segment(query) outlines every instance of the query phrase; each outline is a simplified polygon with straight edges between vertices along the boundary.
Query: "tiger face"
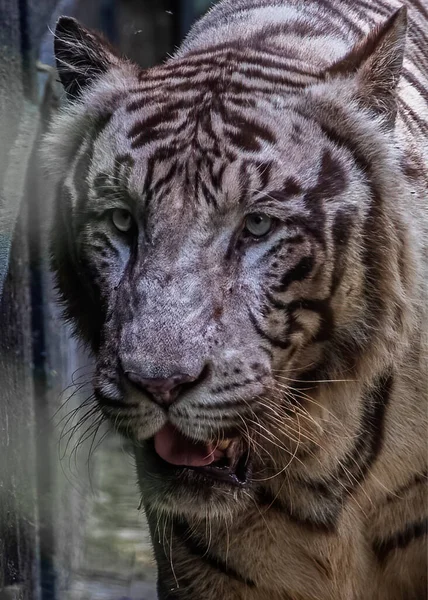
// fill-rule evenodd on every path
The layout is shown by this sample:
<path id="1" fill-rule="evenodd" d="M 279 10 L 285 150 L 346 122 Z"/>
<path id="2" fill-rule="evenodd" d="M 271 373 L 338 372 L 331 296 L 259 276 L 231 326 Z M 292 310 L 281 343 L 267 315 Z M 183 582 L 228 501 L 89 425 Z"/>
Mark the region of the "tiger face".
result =
<path id="1" fill-rule="evenodd" d="M 349 80 L 326 81 L 329 76 L 309 70 L 279 82 L 282 91 L 246 90 L 240 49 L 231 50 L 209 70 L 204 67 L 203 54 L 189 55 L 143 73 L 121 61 L 95 36 L 66 18 L 58 26 L 56 45 L 60 73 L 68 93 L 79 95 L 69 116 L 62 115 L 61 128 L 73 137 L 73 153 L 62 156 L 68 170 L 60 186 L 61 204 L 54 230 L 53 253 L 59 286 L 81 334 L 90 342 L 96 356 L 95 395 L 104 415 L 135 443 L 146 503 L 168 512 L 200 514 L 241 511 L 266 489 L 274 486 L 279 474 L 292 470 L 319 440 L 335 430 L 336 424 L 326 418 L 329 408 L 307 394 L 325 374 L 352 373 L 371 341 L 374 322 L 380 330 L 390 317 L 387 307 L 382 313 L 382 266 L 394 233 L 377 250 L 373 243 L 373 230 L 383 239 L 386 233 L 376 219 L 384 203 L 400 192 L 400 184 L 383 174 L 384 164 L 393 164 L 395 157 L 385 151 L 386 123 L 361 111 Z M 86 46 L 86 59 L 94 63 L 92 82 L 85 92 L 78 60 L 73 72 L 68 71 L 75 51 L 69 41 L 77 34 Z M 365 222 L 373 220 L 369 236 Z"/>

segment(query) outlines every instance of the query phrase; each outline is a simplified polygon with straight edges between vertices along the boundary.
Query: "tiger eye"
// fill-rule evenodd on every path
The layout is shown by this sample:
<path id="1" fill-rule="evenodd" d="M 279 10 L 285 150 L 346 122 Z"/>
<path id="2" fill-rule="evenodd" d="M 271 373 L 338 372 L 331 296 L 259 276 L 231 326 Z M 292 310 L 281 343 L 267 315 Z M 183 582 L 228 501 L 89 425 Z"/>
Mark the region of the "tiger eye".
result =
<path id="1" fill-rule="evenodd" d="M 133 222 L 132 215 L 128 210 L 124 209 L 115 209 L 112 213 L 112 221 L 115 227 L 120 231 L 125 233 L 131 230 Z"/>
<path id="2" fill-rule="evenodd" d="M 245 230 L 253 236 L 258 238 L 262 237 L 266 235 L 271 231 L 273 223 L 273 219 L 270 217 L 262 213 L 254 213 L 247 216 L 245 222 Z"/>

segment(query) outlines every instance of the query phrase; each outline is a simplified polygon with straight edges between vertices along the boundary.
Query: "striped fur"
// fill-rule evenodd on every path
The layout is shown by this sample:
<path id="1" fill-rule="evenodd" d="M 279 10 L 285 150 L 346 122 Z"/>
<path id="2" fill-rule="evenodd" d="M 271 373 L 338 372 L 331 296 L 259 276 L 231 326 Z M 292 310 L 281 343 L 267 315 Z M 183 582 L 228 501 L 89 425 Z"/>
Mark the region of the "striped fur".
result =
<path id="1" fill-rule="evenodd" d="M 428 149 L 428 10 L 427 0 L 407 0 L 407 13 L 396 0 L 222 0 L 195 26 L 177 53 L 162 65 L 144 71 L 116 55 L 101 38 L 67 18 L 59 21 L 55 43 L 60 77 L 71 100 L 54 121 L 43 148 L 59 191 L 52 233 L 53 266 L 68 316 L 97 356 L 95 391 L 101 408 L 119 429 L 134 439 L 141 485 L 159 567 L 160 599 L 223 600 L 419 600 L 426 596 L 427 322 L 426 272 Z M 166 423 L 165 411 L 123 380 L 124 369 L 152 378 L 167 377 L 176 372 L 205 373 L 198 386 L 189 388 L 169 410 L 169 419 L 190 438 L 206 441 L 239 430 L 249 445 L 253 467 L 251 483 L 246 489 L 200 488 L 190 472 L 179 475 L 158 465 L 150 451 L 150 439 Z M 256 240 L 242 231 L 246 216 L 257 212 L 271 216 L 274 225 L 269 235 Z M 133 225 L 128 235 L 115 230 L 110 214 L 119 207 L 132 213 Z"/>

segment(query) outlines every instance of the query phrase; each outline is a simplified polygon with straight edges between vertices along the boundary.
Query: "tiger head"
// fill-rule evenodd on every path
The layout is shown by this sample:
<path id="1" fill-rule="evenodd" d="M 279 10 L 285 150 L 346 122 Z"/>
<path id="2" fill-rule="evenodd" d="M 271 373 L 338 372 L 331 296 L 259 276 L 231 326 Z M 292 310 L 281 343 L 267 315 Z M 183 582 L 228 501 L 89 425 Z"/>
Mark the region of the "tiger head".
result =
<path id="1" fill-rule="evenodd" d="M 103 414 L 135 444 L 146 504 L 177 513 L 240 511 L 264 491 L 279 492 L 282 472 L 293 473 L 321 447 L 326 449 L 354 410 L 344 391 L 338 401 L 330 399 L 342 380 L 355 381 L 377 371 L 405 328 L 403 291 L 399 273 L 399 240 L 394 202 L 403 185 L 395 175 L 398 158 L 390 140 L 395 118 L 395 91 L 403 56 L 405 13 L 401 11 L 343 55 L 318 58 L 313 64 L 272 56 L 259 38 L 252 40 L 187 51 L 160 66 L 145 71 L 117 56 L 104 40 L 67 17 L 59 20 L 54 41 L 60 77 L 70 101 L 54 121 L 44 151 L 58 176 L 58 199 L 52 231 L 53 265 L 67 312 L 96 355 L 95 394 Z"/>

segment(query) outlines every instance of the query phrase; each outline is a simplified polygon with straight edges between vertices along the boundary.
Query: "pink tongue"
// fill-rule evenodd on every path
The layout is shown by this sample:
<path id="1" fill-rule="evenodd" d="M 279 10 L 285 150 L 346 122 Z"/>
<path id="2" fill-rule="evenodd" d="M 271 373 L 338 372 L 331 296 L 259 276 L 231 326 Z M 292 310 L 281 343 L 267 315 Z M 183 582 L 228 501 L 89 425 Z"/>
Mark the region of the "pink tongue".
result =
<path id="1" fill-rule="evenodd" d="M 214 444 L 210 443 L 206 444 L 192 441 L 185 437 L 171 424 L 166 424 L 154 437 L 155 450 L 162 459 L 171 464 L 176 465 L 194 467 L 200 467 L 208 465 L 223 457 L 224 453 L 220 450 L 216 450 Z"/>

